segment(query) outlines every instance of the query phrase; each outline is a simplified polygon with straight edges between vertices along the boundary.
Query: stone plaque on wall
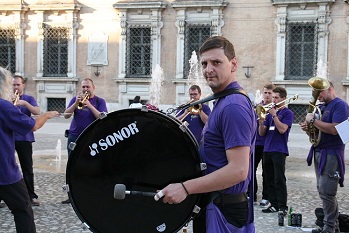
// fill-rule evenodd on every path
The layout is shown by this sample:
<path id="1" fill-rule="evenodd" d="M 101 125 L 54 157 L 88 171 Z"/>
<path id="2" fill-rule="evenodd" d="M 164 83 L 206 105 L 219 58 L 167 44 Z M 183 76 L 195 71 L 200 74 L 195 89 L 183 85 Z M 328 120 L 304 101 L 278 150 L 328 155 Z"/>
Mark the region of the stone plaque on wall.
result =
<path id="1" fill-rule="evenodd" d="M 102 32 L 96 32 L 89 36 L 88 43 L 88 58 L 87 65 L 95 65 L 99 66 L 104 65 L 108 65 L 107 52 L 107 46 L 108 36 L 106 35 Z"/>

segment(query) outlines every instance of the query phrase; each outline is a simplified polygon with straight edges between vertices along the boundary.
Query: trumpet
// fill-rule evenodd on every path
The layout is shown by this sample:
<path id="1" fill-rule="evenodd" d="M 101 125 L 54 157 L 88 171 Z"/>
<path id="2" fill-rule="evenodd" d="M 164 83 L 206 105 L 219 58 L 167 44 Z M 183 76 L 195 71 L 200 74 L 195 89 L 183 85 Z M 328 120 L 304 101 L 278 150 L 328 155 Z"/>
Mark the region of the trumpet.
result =
<path id="1" fill-rule="evenodd" d="M 15 94 L 15 99 L 13 100 L 13 104 L 16 105 L 17 105 L 17 104 L 19 100 L 20 96 L 17 89 L 16 91 L 15 89 L 14 96 Z"/>
<path id="2" fill-rule="evenodd" d="M 284 100 L 277 103 L 272 103 L 265 105 L 260 105 L 256 106 L 256 109 L 255 109 L 258 116 L 258 118 L 260 118 L 265 119 L 268 114 L 269 114 L 269 110 L 275 107 L 278 111 L 279 110 L 283 108 L 287 105 L 297 100 L 298 98 L 298 94 L 297 94 L 292 97 Z M 283 103 L 285 103 L 286 104 L 279 107 L 278 106 Z"/>
<path id="3" fill-rule="evenodd" d="M 200 112 L 202 108 L 202 104 L 196 104 L 198 105 L 194 105 L 186 109 L 189 111 L 183 116 L 179 118 L 180 122 L 182 120 L 190 114 L 194 114 L 195 115 L 200 114 Z M 194 99 L 191 100 L 182 106 L 186 106 L 189 105 L 194 102 Z M 182 111 L 177 112 L 179 113 Z"/>
<path id="4" fill-rule="evenodd" d="M 88 92 L 86 91 L 84 94 L 84 95 L 83 99 L 79 102 L 77 107 L 79 110 L 83 109 L 84 105 L 84 102 L 89 99 L 90 96 Z"/>

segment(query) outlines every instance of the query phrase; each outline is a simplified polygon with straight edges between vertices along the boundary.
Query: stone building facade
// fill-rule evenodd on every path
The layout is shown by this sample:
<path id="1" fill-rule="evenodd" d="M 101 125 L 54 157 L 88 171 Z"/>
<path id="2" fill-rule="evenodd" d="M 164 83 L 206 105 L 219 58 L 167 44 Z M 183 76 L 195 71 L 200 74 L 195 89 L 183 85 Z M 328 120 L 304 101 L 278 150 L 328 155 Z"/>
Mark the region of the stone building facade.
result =
<path id="1" fill-rule="evenodd" d="M 287 88 L 289 98 L 298 93 L 299 99 L 290 105 L 295 107 L 295 111 L 304 111 L 310 101 L 312 88 L 307 83 L 308 79 L 318 73 L 322 62 L 327 77 L 334 83 L 338 96 L 349 101 L 349 3 L 344 0 L 207 0 L 200 1 L 174 0 L 123 0 L 119 1 L 111 0 L 96 1 L 92 0 L 2 0 L 0 7 L 0 65 L 9 67 L 12 72 L 24 76 L 27 80 L 26 92 L 36 97 L 42 111 L 56 109 L 63 110 L 73 96 L 79 92 L 81 79 L 91 78 L 96 86 L 96 94 L 106 99 L 109 110 L 116 110 L 127 107 L 135 95 L 139 95 L 144 100 L 154 100 L 162 110 L 188 101 L 188 88 L 190 84 L 197 83 L 203 87 L 203 96 L 210 94 L 210 90 L 200 76 L 198 58 L 193 51 L 197 51 L 199 46 L 208 36 L 219 35 L 227 37 L 235 46 L 239 67 L 237 76 L 240 83 L 252 96 L 269 81 Z M 157 82 L 159 87 L 155 94 L 153 85 Z"/>

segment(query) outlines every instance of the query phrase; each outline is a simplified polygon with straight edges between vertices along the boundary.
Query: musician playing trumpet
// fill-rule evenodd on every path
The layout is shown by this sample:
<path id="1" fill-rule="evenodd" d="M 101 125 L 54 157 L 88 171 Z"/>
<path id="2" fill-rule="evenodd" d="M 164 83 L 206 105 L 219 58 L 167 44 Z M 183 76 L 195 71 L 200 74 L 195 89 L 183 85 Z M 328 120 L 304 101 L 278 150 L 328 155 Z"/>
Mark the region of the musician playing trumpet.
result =
<path id="1" fill-rule="evenodd" d="M 317 109 L 319 112 L 308 113 L 304 122 L 300 123 L 301 129 L 308 133 L 308 127 L 311 125 L 321 131 L 320 140 L 316 145 L 313 144 L 310 149 L 307 159 L 308 167 L 314 160 L 314 165 L 317 183 L 317 190 L 323 206 L 324 216 L 323 227 L 317 229 L 313 229 L 311 233 L 327 233 L 340 232 L 338 220 L 339 212 L 339 208 L 336 196 L 338 187 L 338 183 L 342 188 L 343 186 L 345 171 L 344 151 L 345 147 L 339 135 L 335 126 L 344 121 L 348 120 L 349 114 L 349 108 L 347 103 L 343 100 L 337 97 L 332 83 L 330 81 L 329 85 L 320 92 L 317 99 L 321 103 Z"/>
<path id="2" fill-rule="evenodd" d="M 39 206 L 38 197 L 34 190 L 34 185 L 33 162 L 32 155 L 33 153 L 32 144 L 35 140 L 34 135 L 32 131 L 31 131 L 24 135 L 15 133 L 15 149 L 17 153 L 22 171 L 25 184 L 27 188 L 30 199 L 33 206 Z M 33 115 L 40 115 L 40 109 L 34 97 L 30 95 L 24 94 L 25 85 L 25 81 L 23 77 L 18 75 L 14 75 L 12 79 L 12 84 L 14 95 L 14 104 L 18 107 L 20 111 L 29 117 Z"/>
<path id="3" fill-rule="evenodd" d="M 249 187 L 249 191 L 252 187 L 253 184 L 254 186 L 254 202 L 257 202 L 257 193 L 258 189 L 257 176 L 256 176 L 259 163 L 261 162 L 262 170 L 262 199 L 260 202 L 260 207 L 265 208 L 269 207 L 270 203 L 269 202 L 268 191 L 265 177 L 264 173 L 263 156 L 264 152 L 265 136 L 260 136 L 258 132 L 258 127 L 257 129 L 256 140 L 255 145 L 254 158 L 255 162 L 254 163 L 255 167 L 254 174 L 255 179 L 250 181 Z M 275 88 L 275 84 L 269 83 L 263 86 L 262 99 L 261 101 L 260 99 L 255 102 L 257 106 L 261 106 L 268 105 L 272 103 L 272 96 L 273 92 L 271 91 Z M 259 122 L 258 120 L 257 125 Z"/>
<path id="4" fill-rule="evenodd" d="M 268 187 L 269 201 L 271 205 L 269 208 L 262 210 L 263 213 L 269 213 L 281 211 L 286 214 L 288 210 L 287 201 L 287 190 L 285 172 L 285 166 L 286 158 L 289 154 L 287 142 L 294 117 L 293 112 L 286 107 L 286 101 L 287 91 L 282 87 L 277 87 L 273 89 L 273 94 L 272 94 L 274 106 L 269 109 L 269 114 L 267 114 L 265 119 L 262 117 L 259 118 L 259 126 L 258 131 L 261 136 L 265 136 L 265 140 L 263 160 L 264 168 L 263 166 L 267 187 Z"/>
<path id="5" fill-rule="evenodd" d="M 184 110 L 180 110 L 176 113 L 177 119 L 183 122 L 186 121 L 189 125 L 188 127 L 195 137 L 198 143 L 201 141 L 201 137 L 202 130 L 204 126 L 207 121 L 209 115 L 210 115 L 211 111 L 208 105 L 204 104 L 199 104 L 202 106 L 193 106 L 192 108 L 188 108 Z M 191 101 L 195 102 L 201 99 L 201 88 L 197 85 L 192 85 L 189 89 L 189 94 Z"/>
<path id="6" fill-rule="evenodd" d="M 68 157 L 70 152 L 69 144 L 75 141 L 85 128 L 98 118 L 102 112 L 107 112 L 106 103 L 104 99 L 95 95 L 95 86 L 92 79 L 87 78 L 81 81 L 81 92 L 76 96 L 71 99 L 64 113 L 66 119 L 70 118 L 73 114 L 73 118 L 70 125 L 67 143 Z M 62 201 L 62 204 L 66 204 L 70 203 L 69 199 Z M 88 95 L 88 98 L 85 97 Z"/>

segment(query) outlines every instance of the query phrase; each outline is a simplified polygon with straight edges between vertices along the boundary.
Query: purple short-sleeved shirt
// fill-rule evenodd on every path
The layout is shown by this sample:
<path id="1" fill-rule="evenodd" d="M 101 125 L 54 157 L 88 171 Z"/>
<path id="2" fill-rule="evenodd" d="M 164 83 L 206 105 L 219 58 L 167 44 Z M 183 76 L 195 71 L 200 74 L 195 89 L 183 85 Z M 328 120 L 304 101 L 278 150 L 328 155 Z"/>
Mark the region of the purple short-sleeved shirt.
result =
<path id="1" fill-rule="evenodd" d="M 8 101 L 4 100 L 0 98 L 0 143 L 1 147 L 0 154 L 0 185 L 7 185 L 15 183 L 19 181 L 22 177 L 20 170 L 16 161 L 15 155 L 14 132 L 23 135 L 27 134 L 33 128 L 35 124 L 35 120 L 31 118 L 20 112 L 18 108 Z"/>
<path id="2" fill-rule="evenodd" d="M 96 119 L 92 112 L 89 108 L 85 107 L 84 108 L 80 110 L 76 108 L 74 111 L 73 119 L 70 126 L 69 133 L 77 137 L 78 136 L 82 133 L 84 129 L 88 126 L 94 121 L 96 120 Z M 89 99 L 89 101 L 98 111 L 103 112 L 107 112 L 107 109 L 105 99 L 95 96 L 94 97 Z M 68 106 L 69 107 L 73 104 L 75 103 L 76 97 L 73 97 Z"/>
<path id="3" fill-rule="evenodd" d="M 203 139 L 200 148 L 200 154 L 203 160 L 207 165 L 206 173 L 211 173 L 219 169 L 227 164 L 226 150 L 236 147 L 245 146 L 250 146 L 250 159 L 254 152 L 256 133 L 257 118 L 254 110 L 248 99 L 243 94 L 232 94 L 221 98 L 216 101 L 213 109 L 203 130 Z M 253 233 L 255 232 L 253 221 L 253 205 L 249 206 L 249 217 L 248 222 L 245 226 L 238 228 L 228 223 L 218 208 L 212 202 L 207 206 L 206 215 L 206 222 L 207 232 L 219 232 L 226 233 L 230 232 Z M 226 189 L 224 193 L 246 193 L 248 186 L 250 182 L 253 169 L 250 163 L 249 174 L 246 180 Z M 231 88 L 242 89 L 236 81 L 228 85 L 226 89 Z"/>
<path id="4" fill-rule="evenodd" d="M 245 146 L 250 146 L 250 157 L 254 151 L 256 132 L 256 115 L 254 110 L 248 99 L 243 94 L 232 94 L 217 100 L 206 124 L 203 130 L 203 142 L 200 148 L 200 154 L 203 160 L 207 165 L 207 173 L 211 173 L 214 171 L 219 169 L 227 164 L 226 150 L 236 147 Z M 250 171 L 248 178 L 242 182 L 229 188 L 225 193 L 241 193 L 246 192 L 250 179 Z M 240 85 L 236 82 L 233 82 L 225 89 L 232 88 L 242 89 Z"/>
<path id="5" fill-rule="evenodd" d="M 188 122 L 189 126 L 188 127 L 195 137 L 198 143 L 199 141 L 200 143 L 202 136 L 202 130 L 205 124 L 202 121 L 199 115 L 197 114 L 189 114 L 189 115 L 185 117 L 182 121 L 184 122 L 184 121 Z M 208 116 L 210 115 L 211 111 L 208 105 L 204 104 L 202 104 L 202 111 Z M 178 115 L 181 115 L 184 111 L 183 109 Z"/>
<path id="6" fill-rule="evenodd" d="M 294 119 L 294 115 L 292 111 L 291 110 L 287 108 L 283 108 L 283 109 L 278 110 L 276 114 L 279 120 L 283 123 L 289 126 L 287 130 L 284 134 L 279 133 L 279 132 L 276 127 L 273 119 L 271 115 L 272 114 L 268 114 L 264 122 L 264 124 L 267 128 L 265 143 L 264 148 L 264 152 L 280 152 L 285 154 L 288 155 L 289 153 L 287 144 L 288 142 L 289 133 Z"/>
<path id="7" fill-rule="evenodd" d="M 31 130 L 30 132 L 23 136 L 17 133 L 15 133 L 15 141 L 26 141 L 33 142 L 35 141 L 34 134 Z M 24 94 L 20 96 L 20 100 L 24 100 L 28 102 L 30 104 L 35 107 L 39 105 L 37 103 L 33 96 L 28 95 Z M 18 107 L 22 113 L 23 113 L 29 117 L 31 117 L 31 112 L 24 106 L 18 106 Z"/>
<path id="8" fill-rule="evenodd" d="M 334 123 L 332 122 L 340 123 L 348 119 L 349 115 L 348 104 L 339 98 L 337 96 L 336 98 L 329 102 L 328 104 L 320 106 L 320 108 L 324 108 L 321 120 L 324 122 Z M 331 135 L 322 132 L 321 135 L 321 139 L 319 144 L 320 148 L 322 144 L 339 145 L 337 148 L 344 149 L 345 145 L 346 144 L 343 144 L 339 134 L 335 135 Z"/>

